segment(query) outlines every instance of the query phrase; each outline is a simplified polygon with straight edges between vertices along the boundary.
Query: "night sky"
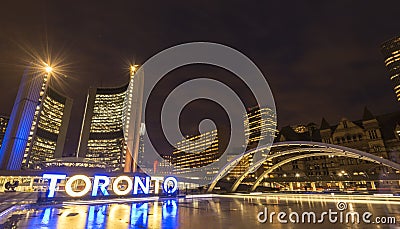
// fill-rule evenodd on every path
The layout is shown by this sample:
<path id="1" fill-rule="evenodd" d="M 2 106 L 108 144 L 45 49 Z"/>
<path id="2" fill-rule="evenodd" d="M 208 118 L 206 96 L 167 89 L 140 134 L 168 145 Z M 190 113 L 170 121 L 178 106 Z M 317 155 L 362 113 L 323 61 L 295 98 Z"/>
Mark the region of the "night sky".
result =
<path id="1" fill-rule="evenodd" d="M 379 47 L 383 41 L 400 34 L 400 22 L 399 17 L 400 1 L 307 1 L 307 5 L 296 0 L 285 3 L 267 3 L 263 1 L 251 3 L 244 1 L 183 1 L 179 3 L 174 1 L 165 1 L 146 3 L 142 1 L 122 1 L 105 3 L 81 1 L 2 1 L 0 9 L 0 114 L 10 115 L 22 73 L 24 63 L 28 57 L 26 49 L 37 50 L 40 54 L 49 45 L 53 56 L 58 55 L 65 58 L 63 64 L 68 64 L 67 78 L 60 79 L 58 89 L 74 99 L 74 107 L 68 135 L 66 154 L 72 154 L 76 149 L 87 91 L 90 86 L 119 86 L 128 81 L 128 62 L 142 63 L 158 52 L 175 45 L 193 41 L 207 41 L 219 43 L 235 48 L 251 58 L 266 76 L 274 95 L 277 108 L 279 126 L 313 122 L 319 124 L 323 116 L 332 124 L 339 122 L 340 118 L 361 119 L 364 105 L 368 107 L 375 115 L 399 110 Z"/>

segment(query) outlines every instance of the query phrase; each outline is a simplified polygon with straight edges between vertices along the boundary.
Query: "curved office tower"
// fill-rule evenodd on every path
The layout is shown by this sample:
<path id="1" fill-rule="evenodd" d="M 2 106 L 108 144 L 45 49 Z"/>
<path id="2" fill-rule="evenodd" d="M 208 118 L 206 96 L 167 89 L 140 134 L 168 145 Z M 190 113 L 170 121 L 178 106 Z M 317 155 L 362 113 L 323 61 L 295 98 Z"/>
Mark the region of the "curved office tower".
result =
<path id="1" fill-rule="evenodd" d="M 123 85 L 125 86 L 114 88 L 93 88 L 89 89 L 82 128 L 80 141 L 78 149 L 78 157 L 84 157 L 99 162 L 106 163 L 109 170 L 114 171 L 121 170 L 125 162 L 126 144 L 124 139 L 123 126 L 123 117 L 125 109 L 125 99 L 128 85 Z"/>
<path id="2" fill-rule="evenodd" d="M 51 74 L 39 70 L 35 70 L 28 68 L 23 75 L 4 138 L 0 153 L 1 169 L 11 170 L 28 169 L 37 169 L 39 163 L 62 156 L 72 105 L 72 99 L 62 95 L 50 86 Z"/>
<path id="3" fill-rule="evenodd" d="M 34 123 L 38 124 L 33 128 L 34 134 L 28 138 L 28 145 L 25 151 L 22 167 L 33 169 L 40 169 L 39 164 L 57 158 L 62 158 L 63 152 L 72 106 L 72 99 L 64 96 L 51 87 L 48 87 L 44 94 L 43 99 L 40 104 L 39 115 L 34 119 Z"/>
<path id="4" fill-rule="evenodd" d="M 394 86 L 394 90 L 396 94 L 397 100 L 400 101 L 400 36 L 397 36 L 385 42 L 381 45 L 381 52 L 382 52 L 385 59 L 384 62 L 389 72 L 389 75 L 392 82 L 393 80 Z"/>
<path id="5" fill-rule="evenodd" d="M 144 152 L 143 140 L 144 131 L 144 125 L 141 121 L 141 97 L 140 96 L 143 92 L 143 77 L 135 78 L 135 73 L 139 65 L 133 65 L 131 68 L 130 81 L 124 86 L 112 88 L 91 88 L 88 93 L 85 112 L 82 127 L 77 157 L 81 157 L 106 164 L 107 170 L 114 171 L 135 172 L 137 168 L 138 154 Z M 129 125 L 130 121 L 136 129 L 124 131 L 124 125 Z M 129 152 L 129 147 L 134 148 L 134 152 Z M 133 83 L 136 78 L 139 83 Z"/>

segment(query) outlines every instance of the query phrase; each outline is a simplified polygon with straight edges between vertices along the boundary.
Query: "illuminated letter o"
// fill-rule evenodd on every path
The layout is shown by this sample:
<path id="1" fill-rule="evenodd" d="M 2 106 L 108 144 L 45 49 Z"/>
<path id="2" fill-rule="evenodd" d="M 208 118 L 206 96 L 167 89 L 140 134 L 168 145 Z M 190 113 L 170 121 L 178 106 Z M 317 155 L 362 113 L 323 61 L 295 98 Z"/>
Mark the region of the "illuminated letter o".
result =
<path id="1" fill-rule="evenodd" d="M 133 185 L 132 179 L 127 176 L 120 176 L 116 178 L 113 183 L 113 187 L 112 187 L 115 194 L 120 195 L 125 195 L 132 191 Z M 126 189 L 122 191 L 118 188 L 118 183 L 121 181 L 126 181 L 128 185 Z"/>
<path id="2" fill-rule="evenodd" d="M 178 187 L 178 183 L 175 177 L 169 177 L 165 178 L 165 179 L 163 183 L 163 188 L 164 192 L 171 194 L 175 192 L 176 191 Z M 168 182 L 172 182 L 173 184 L 173 186 L 171 190 L 169 190 L 168 183 Z"/>
<path id="3" fill-rule="evenodd" d="M 65 190 L 68 195 L 72 197 L 81 197 L 88 193 L 91 188 L 91 182 L 90 178 L 84 175 L 76 175 L 67 180 L 65 187 Z M 83 180 L 85 184 L 85 188 L 81 191 L 75 192 L 77 191 L 72 190 L 72 185 L 74 181 L 78 181 L 76 180 Z"/>

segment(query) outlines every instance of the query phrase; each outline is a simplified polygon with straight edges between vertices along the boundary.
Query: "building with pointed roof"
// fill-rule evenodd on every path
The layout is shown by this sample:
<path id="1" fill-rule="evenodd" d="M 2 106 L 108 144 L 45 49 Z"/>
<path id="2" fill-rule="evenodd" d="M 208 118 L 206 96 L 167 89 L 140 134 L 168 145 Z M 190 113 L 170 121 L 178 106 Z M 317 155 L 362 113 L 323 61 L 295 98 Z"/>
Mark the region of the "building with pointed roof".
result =
<path id="1" fill-rule="evenodd" d="M 363 112 L 362 119 L 352 121 L 346 118 L 342 118 L 337 124 L 333 125 L 329 124 L 327 120 L 323 117 L 319 127 L 313 128 L 309 126 L 301 131 L 295 131 L 300 126 L 306 125 L 288 126 L 282 127 L 279 132 L 275 140 L 276 142 L 289 141 L 314 141 L 343 146 L 367 152 L 393 161 L 399 163 L 400 159 L 400 112 L 396 112 L 382 115 L 374 115 L 366 106 Z M 278 177 L 290 174 L 301 174 L 307 176 L 333 176 L 340 174 L 344 171 L 349 174 L 356 172 L 363 171 L 366 173 L 385 173 L 390 172 L 385 168 L 374 166 L 367 162 L 351 158 L 344 158 L 323 156 L 299 160 L 284 166 L 280 169 L 277 169 L 273 175 Z"/>

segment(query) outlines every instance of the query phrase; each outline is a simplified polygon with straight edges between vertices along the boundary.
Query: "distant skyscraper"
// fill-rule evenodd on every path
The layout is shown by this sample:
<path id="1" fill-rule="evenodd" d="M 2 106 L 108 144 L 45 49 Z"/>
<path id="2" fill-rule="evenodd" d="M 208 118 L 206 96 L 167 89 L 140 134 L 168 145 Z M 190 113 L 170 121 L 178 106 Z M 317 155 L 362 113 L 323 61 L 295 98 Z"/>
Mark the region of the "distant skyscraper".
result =
<path id="1" fill-rule="evenodd" d="M 9 120 L 9 117 L 4 116 L 0 116 L 0 147 L 1 149 L 2 141 L 3 141 L 6 130 L 7 125 Z"/>
<path id="2" fill-rule="evenodd" d="M 62 157 L 72 105 L 72 99 L 62 95 L 50 86 L 51 78 L 51 73 L 31 68 L 28 68 L 23 75 L 17 95 L 0 152 L 1 169 L 14 170 L 18 170 L 22 168 L 37 169 L 39 163 L 56 158 Z"/>
<path id="3" fill-rule="evenodd" d="M 210 164 L 218 160 L 220 156 L 218 134 L 217 130 L 213 130 L 205 133 L 187 138 L 179 142 L 175 145 L 176 149 L 173 153 L 172 159 L 172 163 L 175 167 L 174 168 L 174 172 L 179 173 L 184 173 L 191 172 L 191 168 L 200 168 Z M 210 146 L 206 149 L 204 149 L 205 144 Z M 200 142 L 195 140 L 204 139 Z M 194 141 L 196 141 L 195 145 Z"/>
<path id="4" fill-rule="evenodd" d="M 266 107 L 264 108 L 255 107 L 248 110 L 244 117 L 244 122 L 245 136 L 247 140 L 246 145 L 250 147 L 257 143 L 262 144 L 265 142 L 272 142 L 273 139 L 276 133 L 276 115 L 272 109 Z"/>
<path id="5" fill-rule="evenodd" d="M 246 114 L 244 114 L 244 129 L 246 140 L 246 144 L 247 150 L 257 147 L 257 144 L 261 146 L 272 142 L 277 132 L 276 129 L 277 124 L 276 121 L 276 116 L 275 112 L 271 109 L 267 107 L 261 108 L 257 106 L 248 109 Z M 240 162 L 231 170 L 229 176 L 234 177 L 240 176 L 242 172 L 248 169 L 252 165 L 253 161 L 253 153 L 242 158 Z"/>
<path id="6" fill-rule="evenodd" d="M 145 129 L 145 125 L 146 124 L 142 123 L 140 133 L 139 145 L 138 156 L 138 162 L 139 166 L 144 166 L 148 168 L 149 167 L 149 163 L 144 161 L 144 142 L 144 136 L 146 131 Z M 141 168 L 142 170 L 143 172 L 143 168 Z"/>
<path id="7" fill-rule="evenodd" d="M 126 144 L 124 139 L 123 126 L 123 117 L 125 109 L 125 100 L 128 84 L 121 87 L 111 88 L 93 88 L 89 89 L 82 128 L 80 141 L 78 149 L 78 156 L 100 162 L 106 163 L 110 170 L 114 171 L 121 170 L 125 164 Z"/>
<path id="8" fill-rule="evenodd" d="M 172 172 L 172 156 L 170 155 L 161 155 L 161 156 L 163 159 L 163 161 L 159 162 L 157 160 L 154 170 L 155 170 L 154 173 L 158 174 L 162 175 L 160 174 L 170 175 Z"/>
<path id="9" fill-rule="evenodd" d="M 385 59 L 385 61 L 384 62 L 389 72 L 390 79 L 394 84 L 394 90 L 396 94 L 397 100 L 400 101 L 400 36 L 397 36 L 385 42 L 381 45 L 381 50 Z"/>

